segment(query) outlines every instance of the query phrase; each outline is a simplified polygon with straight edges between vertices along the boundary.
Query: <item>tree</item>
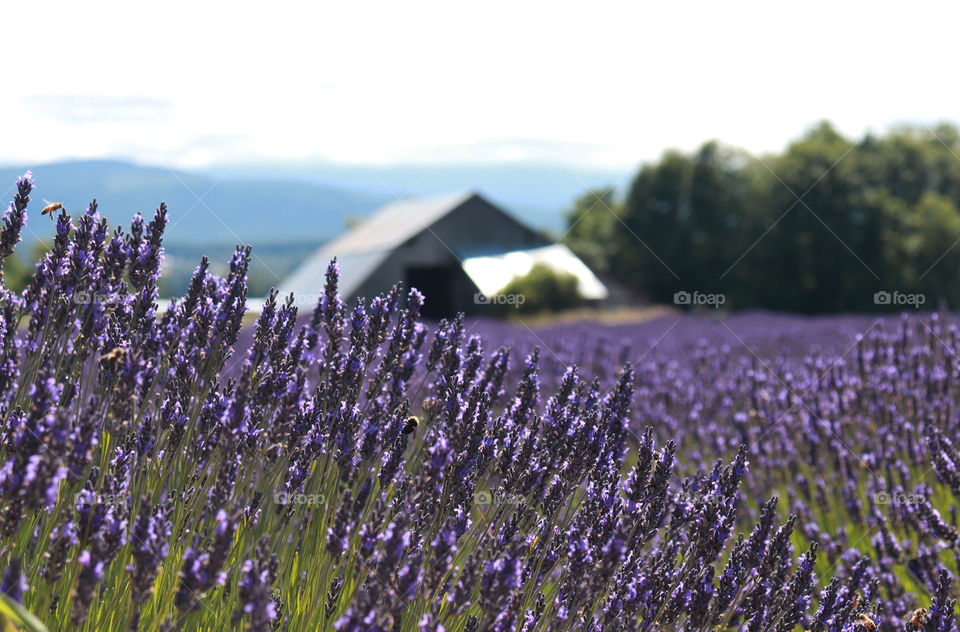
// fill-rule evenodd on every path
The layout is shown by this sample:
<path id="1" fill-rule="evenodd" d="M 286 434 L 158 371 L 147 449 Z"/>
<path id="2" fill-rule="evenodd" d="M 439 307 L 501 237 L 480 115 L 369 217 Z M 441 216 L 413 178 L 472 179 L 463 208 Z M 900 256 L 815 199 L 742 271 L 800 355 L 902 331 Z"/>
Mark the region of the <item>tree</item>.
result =
<path id="1" fill-rule="evenodd" d="M 622 230 L 616 231 L 611 242 L 612 270 L 619 279 L 643 289 L 654 299 L 666 300 L 676 292 L 680 275 L 675 269 L 686 270 L 685 260 L 688 250 L 688 237 L 686 219 L 689 213 L 689 182 L 693 168 L 692 159 L 679 152 L 667 152 L 658 164 L 644 166 L 633 180 L 624 206 Z"/>
<path id="2" fill-rule="evenodd" d="M 674 293 L 682 289 L 716 293 L 731 284 L 721 276 L 747 248 L 745 237 L 752 222 L 748 206 L 755 199 L 759 172 L 754 161 L 744 153 L 712 141 L 704 144 L 692 157 L 669 151 L 658 164 L 643 167 L 633 182 L 623 209 L 624 227 L 617 233 L 611 258 L 611 268 L 623 281 L 637 283 L 655 299 L 670 301 Z"/>
<path id="3" fill-rule="evenodd" d="M 4 278 L 3 283 L 7 288 L 16 292 L 22 291 L 29 283 L 33 275 L 36 264 L 49 250 L 49 246 L 39 240 L 32 245 L 27 255 L 22 248 L 18 249 L 9 257 L 3 261 Z"/>
<path id="4" fill-rule="evenodd" d="M 823 121 L 768 164 L 773 175 L 768 210 L 769 232 L 758 245 L 757 262 L 761 266 L 754 275 L 762 279 L 762 286 L 772 294 L 769 307 L 809 313 L 847 309 L 866 304 L 857 289 L 874 285 L 877 260 L 867 254 L 874 249 L 860 239 L 859 226 L 863 219 L 850 202 L 855 189 L 851 174 L 857 170 L 857 153 L 851 142 L 836 131 L 829 123 Z"/>
<path id="5" fill-rule="evenodd" d="M 566 212 L 568 229 L 560 239 L 596 269 L 608 271 L 610 263 L 606 255 L 615 233 L 620 227 L 618 216 L 622 211 L 621 206 L 614 197 L 614 189 L 609 188 L 593 189 L 576 198 L 571 209 Z"/>
<path id="6" fill-rule="evenodd" d="M 728 305 L 808 312 L 880 309 L 872 300 L 875 290 L 923 292 L 960 307 L 960 289 L 953 289 L 960 266 L 960 130 L 949 124 L 930 128 L 900 127 L 880 136 L 868 134 L 855 143 L 826 122 L 820 122 L 778 154 L 755 158 L 711 140 L 692 154 L 669 150 L 656 162 L 643 165 L 634 178 L 616 216 L 591 221 L 590 194 L 578 199 L 570 216 L 570 244 L 625 283 L 644 291 L 655 300 L 669 302 L 677 290 L 725 293 Z"/>
<path id="7" fill-rule="evenodd" d="M 903 261 L 910 273 L 908 278 L 915 279 L 915 283 L 905 290 L 924 294 L 930 307 L 942 300 L 953 305 L 960 305 L 960 289 L 957 285 L 957 280 L 960 276 L 960 211 L 953 201 L 939 194 L 927 192 L 911 210 L 904 223 L 905 230 L 902 243 Z"/>

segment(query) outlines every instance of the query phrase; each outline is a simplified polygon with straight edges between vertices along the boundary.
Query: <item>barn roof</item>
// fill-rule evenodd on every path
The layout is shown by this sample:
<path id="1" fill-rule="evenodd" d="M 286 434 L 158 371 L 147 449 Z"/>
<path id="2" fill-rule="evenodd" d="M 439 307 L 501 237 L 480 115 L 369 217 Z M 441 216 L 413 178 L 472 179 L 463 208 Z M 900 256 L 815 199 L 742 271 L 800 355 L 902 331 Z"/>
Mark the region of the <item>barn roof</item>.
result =
<path id="1" fill-rule="evenodd" d="M 472 190 L 453 194 L 422 198 L 410 198 L 387 204 L 355 227 L 321 247 L 284 280 L 280 289 L 281 297 L 292 292 L 308 301 L 322 288 L 323 280 L 329 261 L 336 256 L 340 267 L 340 294 L 349 297 L 363 282 L 389 255 L 392 251 L 477 195 Z"/>
<path id="2" fill-rule="evenodd" d="M 396 249 L 479 195 L 474 192 L 468 191 L 448 195 L 400 200 L 384 206 L 355 227 L 321 247 L 309 257 L 280 285 L 280 296 L 292 293 L 302 302 L 315 303 L 323 289 L 325 273 L 330 260 L 336 257 L 340 268 L 339 293 L 344 297 L 352 297 Z M 515 276 L 525 274 L 536 263 L 543 263 L 556 270 L 573 274 L 578 278 L 583 298 L 600 299 L 607 297 L 607 289 L 580 259 L 563 244 L 544 244 L 521 249 L 502 249 L 489 253 L 455 253 L 465 273 L 484 294 L 493 295 Z M 514 220 L 519 230 L 530 230 L 522 224 Z M 492 209 L 502 212 L 498 207 L 485 203 Z"/>
<path id="3" fill-rule="evenodd" d="M 357 226 L 329 243 L 323 249 L 339 255 L 358 253 L 370 253 L 394 249 L 432 225 L 477 194 L 471 192 L 459 193 L 426 198 L 410 198 L 387 204 Z"/>

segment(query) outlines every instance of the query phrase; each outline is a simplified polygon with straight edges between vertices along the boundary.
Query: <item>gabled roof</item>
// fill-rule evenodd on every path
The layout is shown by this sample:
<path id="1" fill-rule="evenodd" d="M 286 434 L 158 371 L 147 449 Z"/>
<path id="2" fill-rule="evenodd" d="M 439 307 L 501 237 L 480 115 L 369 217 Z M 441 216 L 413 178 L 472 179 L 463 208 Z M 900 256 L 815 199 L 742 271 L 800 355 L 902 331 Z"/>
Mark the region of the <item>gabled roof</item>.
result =
<path id="1" fill-rule="evenodd" d="M 340 270 L 339 292 L 344 297 L 351 297 L 396 249 L 469 201 L 481 197 L 472 191 L 432 197 L 404 199 L 384 206 L 358 225 L 320 248 L 308 258 L 280 285 L 280 296 L 293 292 L 303 302 L 315 303 L 323 289 L 327 267 L 331 259 L 337 258 Z M 491 296 L 504 287 L 513 277 L 527 273 L 534 264 L 541 263 L 557 271 L 573 274 L 578 278 L 580 294 L 587 299 L 602 299 L 608 296 L 607 288 L 565 244 L 546 244 L 508 251 L 499 250 L 479 256 L 475 253 L 457 253 L 464 271 L 482 293 Z M 521 230 L 529 230 L 522 224 L 513 220 Z M 485 203 L 497 212 L 503 213 L 498 207 Z"/>
<path id="2" fill-rule="evenodd" d="M 357 226 L 325 245 L 322 249 L 341 256 L 358 253 L 369 253 L 394 249 L 426 229 L 476 195 L 473 191 L 425 198 L 412 198 L 401 200 L 385 205 Z"/>
<path id="3" fill-rule="evenodd" d="M 410 198 L 387 204 L 355 227 L 324 245 L 308 258 L 283 281 L 279 289 L 281 297 L 292 292 L 308 301 L 322 290 L 326 269 L 331 259 L 337 257 L 341 272 L 340 283 L 340 294 L 349 297 L 377 267 L 389 256 L 392 251 L 477 195 L 472 190 L 453 194 L 424 198 Z"/>

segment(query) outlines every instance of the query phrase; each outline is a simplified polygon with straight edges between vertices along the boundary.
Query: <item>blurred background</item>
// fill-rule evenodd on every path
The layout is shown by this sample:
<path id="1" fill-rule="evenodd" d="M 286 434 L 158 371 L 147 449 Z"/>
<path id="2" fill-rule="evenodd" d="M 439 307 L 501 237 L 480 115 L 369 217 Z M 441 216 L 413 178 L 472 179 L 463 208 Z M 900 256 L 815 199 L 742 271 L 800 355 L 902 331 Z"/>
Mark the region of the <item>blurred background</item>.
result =
<path id="1" fill-rule="evenodd" d="M 460 247 L 454 233 L 470 234 L 494 211 L 462 210 L 448 239 L 436 223 L 457 208 L 412 211 L 417 230 L 377 247 L 396 254 L 430 231 L 455 260 L 449 289 L 437 280 L 446 265 L 379 258 L 377 266 L 346 271 L 364 292 L 393 269 L 397 280 L 424 279 L 440 294 L 462 286 L 486 296 L 471 303 L 497 309 L 496 295 L 523 295 L 531 300 L 499 302 L 514 310 L 559 310 L 584 305 L 609 309 L 656 304 L 708 309 L 762 308 L 807 313 L 958 307 L 960 295 L 960 135 L 957 128 L 960 85 L 954 79 L 956 4 L 923 2 L 900 5 L 808 2 L 800 9 L 757 2 L 644 4 L 621 2 L 579 4 L 490 2 L 475 8 L 441 2 L 369 3 L 171 3 L 158 4 L 37 2 L 8 12 L 2 60 L 0 191 L 29 168 L 38 180 L 37 198 L 60 202 L 75 215 L 94 197 L 113 224 L 128 223 L 135 211 L 150 215 L 163 199 L 170 209 L 163 294 L 180 294 L 203 253 L 223 268 L 237 242 L 254 245 L 250 296 L 263 296 L 272 287 L 306 289 L 316 274 L 310 263 L 343 246 L 341 239 L 399 201 L 474 192 L 517 225 Z M 36 202 L 17 257 L 8 261 L 8 283 L 22 283 L 53 231 Z M 370 242 L 359 234 L 351 252 L 369 259 Z M 557 243 L 576 255 L 565 260 L 541 250 Z M 509 254 L 533 248 L 545 252 L 514 264 Z M 514 285 L 495 287 L 493 271 L 503 269 Z M 559 302 L 571 274 L 580 291 Z M 602 282 L 603 292 L 583 289 L 594 280 Z"/>

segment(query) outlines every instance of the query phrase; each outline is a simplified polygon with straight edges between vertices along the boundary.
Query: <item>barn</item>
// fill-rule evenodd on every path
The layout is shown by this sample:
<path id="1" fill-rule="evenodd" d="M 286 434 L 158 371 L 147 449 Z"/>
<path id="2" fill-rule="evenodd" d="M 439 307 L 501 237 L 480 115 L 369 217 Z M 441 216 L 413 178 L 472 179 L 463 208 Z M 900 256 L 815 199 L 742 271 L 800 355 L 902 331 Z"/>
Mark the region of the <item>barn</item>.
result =
<path id="1" fill-rule="evenodd" d="M 321 247 L 301 264 L 280 286 L 281 296 L 292 292 L 303 300 L 309 300 L 321 294 L 328 262 L 336 256 L 340 269 L 340 293 L 346 301 L 361 296 L 370 297 L 387 291 L 399 280 L 409 287 L 416 287 L 427 297 L 422 314 L 429 318 L 447 317 L 458 312 L 482 314 L 493 295 L 515 276 L 524 274 L 535 263 L 542 262 L 557 270 L 570 272 L 578 276 L 580 293 L 586 300 L 601 300 L 607 296 L 607 289 L 582 261 L 563 244 L 553 243 L 474 191 L 434 197 L 405 199 L 387 205 L 347 232 Z"/>

